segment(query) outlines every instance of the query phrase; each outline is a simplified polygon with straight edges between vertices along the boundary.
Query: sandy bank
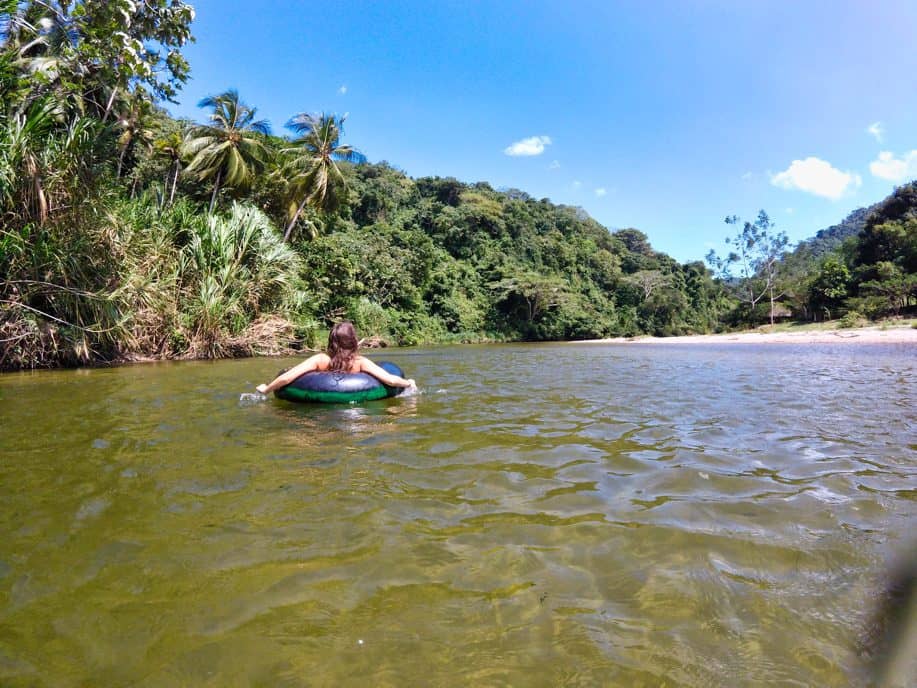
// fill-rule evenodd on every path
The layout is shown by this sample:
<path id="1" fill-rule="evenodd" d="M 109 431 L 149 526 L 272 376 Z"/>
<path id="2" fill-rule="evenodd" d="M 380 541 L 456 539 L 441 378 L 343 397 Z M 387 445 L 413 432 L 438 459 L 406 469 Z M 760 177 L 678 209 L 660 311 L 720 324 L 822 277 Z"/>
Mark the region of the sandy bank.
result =
<path id="1" fill-rule="evenodd" d="M 772 332 L 760 331 L 707 335 L 664 337 L 614 338 L 585 341 L 585 343 L 673 344 L 755 344 L 768 343 L 783 344 L 790 343 L 799 344 L 846 343 L 869 344 L 885 343 L 917 345 L 917 329 L 909 327 L 893 328 L 866 327 L 862 328 L 834 330 L 784 331 Z"/>

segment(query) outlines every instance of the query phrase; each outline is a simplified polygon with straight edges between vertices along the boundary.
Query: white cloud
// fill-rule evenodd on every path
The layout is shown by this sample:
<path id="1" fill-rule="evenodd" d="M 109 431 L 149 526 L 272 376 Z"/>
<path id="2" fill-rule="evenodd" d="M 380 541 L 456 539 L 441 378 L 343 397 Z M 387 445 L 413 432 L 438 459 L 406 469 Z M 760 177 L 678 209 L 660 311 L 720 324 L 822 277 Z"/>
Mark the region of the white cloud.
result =
<path id="1" fill-rule="evenodd" d="M 794 160 L 787 170 L 771 176 L 771 184 L 780 188 L 791 190 L 796 189 L 834 200 L 840 199 L 847 190 L 862 185 L 862 180 L 860 176 L 851 172 L 843 172 L 833 167 L 830 163 L 815 157 L 809 157 L 803 160 Z"/>
<path id="2" fill-rule="evenodd" d="M 892 152 L 885 151 L 881 152 L 876 160 L 870 163 L 869 169 L 874 176 L 894 182 L 899 182 L 917 177 L 917 150 L 912 150 L 901 158 L 896 158 Z"/>
<path id="3" fill-rule="evenodd" d="M 509 156 L 536 156 L 542 154 L 546 146 L 552 143 L 550 136 L 533 136 L 516 142 L 504 149 L 504 153 Z"/>
<path id="4" fill-rule="evenodd" d="M 346 94 L 349 88 L 345 85 L 341 85 L 338 90 L 338 93 L 342 95 Z"/>
<path id="5" fill-rule="evenodd" d="M 557 160 L 553 160 L 549 165 L 549 169 L 557 169 L 561 167 L 561 163 Z"/>
<path id="6" fill-rule="evenodd" d="M 787 214 L 793 214 L 794 212 L 794 208 L 790 207 L 788 207 L 784 209 Z"/>
<path id="7" fill-rule="evenodd" d="M 607 194 L 607 190 L 603 187 L 599 187 L 594 190 L 595 195 L 598 197 L 602 197 L 606 195 Z"/>
<path id="8" fill-rule="evenodd" d="M 572 187 L 575 189 L 579 189 L 582 185 L 582 182 L 578 180 L 574 180 L 572 183 Z"/>
<path id="9" fill-rule="evenodd" d="M 871 124 L 866 130 L 869 134 L 873 136 L 877 141 L 877 142 L 882 143 L 884 133 L 884 129 L 881 122 L 878 121 Z"/>
<path id="10" fill-rule="evenodd" d="M 750 171 L 748 171 L 741 175 L 741 179 L 746 181 L 751 179 L 753 177 L 753 173 Z"/>

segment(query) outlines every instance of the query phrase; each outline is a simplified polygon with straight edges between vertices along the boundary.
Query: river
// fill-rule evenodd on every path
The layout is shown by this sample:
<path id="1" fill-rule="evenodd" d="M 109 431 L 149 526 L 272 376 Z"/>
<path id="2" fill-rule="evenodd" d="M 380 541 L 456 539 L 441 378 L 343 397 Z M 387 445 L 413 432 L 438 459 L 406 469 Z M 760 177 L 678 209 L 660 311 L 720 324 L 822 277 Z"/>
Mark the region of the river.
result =
<path id="1" fill-rule="evenodd" d="M 288 362 L 269 359 L 149 364 L 102 369 L 0 375 L 0 684 L 7 686 L 727 686 L 750 685 L 845 686 L 866 681 L 859 646 L 891 564 L 912 550 L 917 509 L 917 358 L 914 347 L 886 345 L 707 345 L 559 344 L 400 349 L 374 353 L 374 360 L 393 360 L 419 381 L 420 395 L 351 406 L 310 406 L 243 398 Z"/>

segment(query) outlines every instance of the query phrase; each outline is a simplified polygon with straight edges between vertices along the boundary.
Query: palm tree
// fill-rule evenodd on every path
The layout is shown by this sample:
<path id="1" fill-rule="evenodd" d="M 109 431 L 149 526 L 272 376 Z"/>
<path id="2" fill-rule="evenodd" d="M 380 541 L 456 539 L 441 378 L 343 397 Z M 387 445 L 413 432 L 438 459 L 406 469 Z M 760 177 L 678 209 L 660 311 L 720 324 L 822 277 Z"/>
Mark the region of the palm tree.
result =
<path id="1" fill-rule="evenodd" d="M 145 99 L 142 94 L 137 94 L 126 104 L 124 109 L 118 118 L 117 126 L 120 131 L 117 141 L 119 152 L 116 177 L 120 178 L 126 156 L 138 143 L 148 149 L 152 147 L 154 135 L 148 124 L 152 114 L 152 106 L 149 100 Z"/>
<path id="2" fill-rule="evenodd" d="M 212 214 L 221 184 L 238 188 L 247 186 L 256 170 L 263 164 L 267 151 L 263 143 L 251 133 L 270 134 L 270 126 L 266 120 L 255 120 L 256 109 L 250 107 L 240 100 L 238 92 L 233 88 L 221 94 L 205 98 L 198 103 L 199 107 L 214 109 L 209 118 L 211 125 L 197 127 L 192 130 L 184 147 L 184 153 L 191 157 L 191 161 L 186 169 L 187 173 L 196 174 L 201 181 L 213 179 L 214 185 L 210 206 Z"/>
<path id="3" fill-rule="evenodd" d="M 283 240 L 288 241 L 294 227 L 306 204 L 310 204 L 323 213 L 333 212 L 340 204 L 340 193 L 345 187 L 344 177 L 336 162 L 341 161 L 360 163 L 366 160 L 365 156 L 350 146 L 341 144 L 340 139 L 343 134 L 344 117 L 339 118 L 333 115 L 301 113 L 293 117 L 285 126 L 299 135 L 292 141 L 293 147 L 284 149 L 283 153 L 292 155 L 283 170 L 288 175 L 292 198 L 299 201 L 285 232 Z"/>
<path id="4" fill-rule="evenodd" d="M 172 131 L 164 134 L 154 141 L 153 146 L 155 153 L 158 157 L 167 159 L 170 163 L 166 176 L 164 190 L 168 190 L 168 206 L 173 204 L 178 180 L 181 170 L 181 160 L 183 148 L 183 137 L 179 131 Z"/>

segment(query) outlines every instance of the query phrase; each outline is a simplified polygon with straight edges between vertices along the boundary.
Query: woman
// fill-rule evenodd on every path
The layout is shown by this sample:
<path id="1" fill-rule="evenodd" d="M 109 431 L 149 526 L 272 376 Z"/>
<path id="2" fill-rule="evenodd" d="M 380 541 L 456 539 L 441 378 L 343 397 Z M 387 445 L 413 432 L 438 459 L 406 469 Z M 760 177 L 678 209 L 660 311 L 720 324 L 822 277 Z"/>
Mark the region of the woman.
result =
<path id="1" fill-rule="evenodd" d="M 416 389 L 415 381 L 393 375 L 358 353 L 359 344 L 354 327 L 349 321 L 342 321 L 334 326 L 329 335 L 327 353 L 318 353 L 278 376 L 268 384 L 261 384 L 256 387 L 257 391 L 263 394 L 268 394 L 291 383 L 304 374 L 313 371 L 325 371 L 349 373 L 363 372 L 374 376 L 387 386 Z"/>

